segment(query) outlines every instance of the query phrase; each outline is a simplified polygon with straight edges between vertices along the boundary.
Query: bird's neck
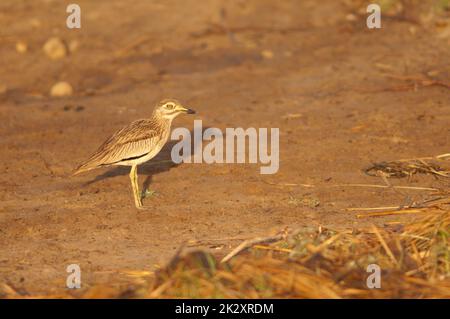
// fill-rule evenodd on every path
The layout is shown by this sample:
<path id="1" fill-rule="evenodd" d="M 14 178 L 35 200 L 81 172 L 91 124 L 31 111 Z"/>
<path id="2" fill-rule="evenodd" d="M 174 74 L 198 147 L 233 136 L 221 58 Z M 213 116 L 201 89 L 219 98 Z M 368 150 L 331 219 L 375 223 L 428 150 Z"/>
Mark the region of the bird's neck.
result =
<path id="1" fill-rule="evenodd" d="M 165 117 L 160 114 L 155 112 L 152 116 L 152 120 L 160 126 L 161 128 L 170 127 L 172 123 L 173 118 L 171 117 Z"/>

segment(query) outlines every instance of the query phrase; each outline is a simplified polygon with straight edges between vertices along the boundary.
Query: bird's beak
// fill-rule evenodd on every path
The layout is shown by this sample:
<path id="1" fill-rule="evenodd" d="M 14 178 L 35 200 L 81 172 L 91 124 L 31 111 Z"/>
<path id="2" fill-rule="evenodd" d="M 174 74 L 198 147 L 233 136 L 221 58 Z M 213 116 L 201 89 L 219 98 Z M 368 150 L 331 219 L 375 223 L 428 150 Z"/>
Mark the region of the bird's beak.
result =
<path id="1" fill-rule="evenodd" d="M 184 108 L 184 107 L 180 110 L 188 114 L 196 114 L 196 111 L 192 110 L 194 109 Z"/>

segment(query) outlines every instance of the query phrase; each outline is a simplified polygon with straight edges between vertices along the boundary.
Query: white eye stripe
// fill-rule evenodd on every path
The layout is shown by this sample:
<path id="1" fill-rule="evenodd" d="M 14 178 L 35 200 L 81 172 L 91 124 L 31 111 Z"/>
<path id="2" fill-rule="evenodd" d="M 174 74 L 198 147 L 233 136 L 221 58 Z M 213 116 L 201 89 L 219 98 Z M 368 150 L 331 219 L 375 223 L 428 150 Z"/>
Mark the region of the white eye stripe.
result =
<path id="1" fill-rule="evenodd" d="M 166 113 L 166 115 L 170 115 L 181 112 L 177 110 L 173 110 L 170 112 Z"/>

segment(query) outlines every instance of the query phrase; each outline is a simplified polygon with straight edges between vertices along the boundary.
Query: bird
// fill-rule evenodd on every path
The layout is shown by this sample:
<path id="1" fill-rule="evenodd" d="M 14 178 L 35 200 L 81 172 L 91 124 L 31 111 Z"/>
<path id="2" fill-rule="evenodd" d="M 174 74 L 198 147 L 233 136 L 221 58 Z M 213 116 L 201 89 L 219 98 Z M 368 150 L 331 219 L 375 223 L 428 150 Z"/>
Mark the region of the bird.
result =
<path id="1" fill-rule="evenodd" d="M 178 101 L 174 99 L 164 99 L 156 105 L 150 118 L 137 120 L 117 131 L 106 140 L 87 160 L 83 162 L 73 171 L 72 175 L 76 175 L 93 169 L 117 165 L 124 166 L 131 166 L 129 177 L 130 177 L 134 200 L 136 208 L 141 209 L 143 208 L 141 193 L 139 191 L 137 166 L 150 160 L 158 154 L 169 138 L 172 122 L 174 118 L 183 113 L 190 114 L 196 114 L 194 110 L 185 107 Z"/>

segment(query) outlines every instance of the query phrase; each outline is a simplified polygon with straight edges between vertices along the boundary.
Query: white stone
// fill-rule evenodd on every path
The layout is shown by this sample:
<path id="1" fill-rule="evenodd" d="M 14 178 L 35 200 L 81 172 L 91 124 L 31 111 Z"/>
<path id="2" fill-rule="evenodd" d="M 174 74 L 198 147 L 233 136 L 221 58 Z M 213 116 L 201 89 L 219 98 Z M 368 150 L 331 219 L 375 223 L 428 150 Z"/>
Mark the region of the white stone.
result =
<path id="1" fill-rule="evenodd" d="M 69 96 L 73 94 L 73 89 L 71 85 L 67 82 L 61 81 L 63 82 L 59 82 L 53 85 L 50 91 L 50 95 L 56 97 Z"/>
<path id="2" fill-rule="evenodd" d="M 56 60 L 65 57 L 67 54 L 67 50 L 66 46 L 62 40 L 56 37 L 52 37 L 44 44 L 43 49 L 47 56 L 48 56 L 52 59 Z"/>

